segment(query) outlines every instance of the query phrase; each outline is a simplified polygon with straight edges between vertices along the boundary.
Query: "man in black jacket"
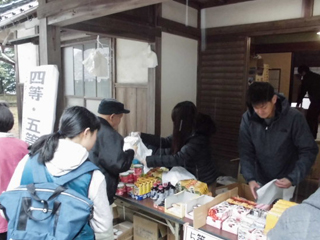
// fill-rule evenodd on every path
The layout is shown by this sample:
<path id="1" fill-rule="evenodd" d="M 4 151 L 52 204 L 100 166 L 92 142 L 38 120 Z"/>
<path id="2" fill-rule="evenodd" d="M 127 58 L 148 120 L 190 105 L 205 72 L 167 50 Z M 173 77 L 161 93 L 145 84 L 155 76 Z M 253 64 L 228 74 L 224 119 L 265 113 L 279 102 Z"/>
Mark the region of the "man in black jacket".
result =
<path id="1" fill-rule="evenodd" d="M 282 96 L 274 93 L 274 89 L 269 83 L 263 82 L 255 82 L 248 88 L 248 100 L 247 98 L 248 109 L 243 115 L 240 127 L 239 145 L 241 172 L 248 183 L 252 193 L 256 199 L 256 189 L 272 180 L 277 179 L 275 183 L 278 188 L 288 188 L 296 185 L 303 180 L 308 173 L 314 162 L 318 152 L 318 148 L 314 140 L 304 117 L 297 109 L 291 108 L 287 100 Z"/>
<path id="2" fill-rule="evenodd" d="M 302 77 L 302 81 L 300 90 L 297 101 L 297 106 L 295 107 L 300 107 L 300 106 L 305 95 L 307 92 L 310 101 L 310 105 L 307 112 L 306 117 L 309 126 L 315 140 L 317 138 L 318 126 L 318 117 L 320 113 L 320 75 L 310 71 L 309 67 L 305 65 L 301 65 L 303 66 L 299 66 L 298 71 L 299 73 Z"/>
<path id="3" fill-rule="evenodd" d="M 108 198 L 110 205 L 114 202 L 114 198 L 119 180 L 119 174 L 130 169 L 134 155 L 134 150 L 130 149 L 123 151 L 124 139 L 116 130 L 121 121 L 122 115 L 131 112 L 125 109 L 123 104 L 114 99 L 104 99 L 100 102 L 98 110 L 99 116 L 98 116 L 101 123 L 101 128 L 98 133 L 97 140 L 89 155 L 89 159 L 98 166 L 106 178 Z"/>

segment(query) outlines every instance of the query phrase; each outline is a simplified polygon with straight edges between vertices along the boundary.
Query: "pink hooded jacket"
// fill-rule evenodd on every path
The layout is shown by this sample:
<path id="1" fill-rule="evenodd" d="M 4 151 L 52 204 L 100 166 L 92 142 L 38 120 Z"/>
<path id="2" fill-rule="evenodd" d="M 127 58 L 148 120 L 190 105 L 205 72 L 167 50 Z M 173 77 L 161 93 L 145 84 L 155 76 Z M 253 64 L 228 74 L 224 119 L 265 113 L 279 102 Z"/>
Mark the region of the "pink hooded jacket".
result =
<path id="1" fill-rule="evenodd" d="M 0 194 L 6 190 L 15 169 L 18 163 L 28 152 L 28 144 L 19 139 L 13 137 L 13 135 L 9 133 L 0 133 Z M 7 232 L 7 221 L 0 216 L 0 233 Z"/>

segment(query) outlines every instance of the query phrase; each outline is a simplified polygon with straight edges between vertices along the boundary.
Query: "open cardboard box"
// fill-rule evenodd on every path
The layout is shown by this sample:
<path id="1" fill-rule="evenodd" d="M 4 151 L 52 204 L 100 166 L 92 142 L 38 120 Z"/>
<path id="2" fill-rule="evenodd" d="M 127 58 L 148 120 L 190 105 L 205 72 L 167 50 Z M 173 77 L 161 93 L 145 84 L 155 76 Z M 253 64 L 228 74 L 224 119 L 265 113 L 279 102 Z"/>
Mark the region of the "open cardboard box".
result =
<path id="1" fill-rule="evenodd" d="M 218 195 L 233 189 L 236 188 L 238 188 L 238 196 L 246 199 L 251 201 L 255 201 L 255 200 L 248 185 L 244 183 L 234 183 L 225 186 L 217 187 L 215 191 L 215 194 Z"/>
<path id="2" fill-rule="evenodd" d="M 201 205 L 201 206 L 210 202 L 214 200 L 214 198 L 210 196 L 206 195 L 203 195 L 198 198 L 192 199 L 191 201 L 187 202 L 185 210 L 185 217 L 186 217 L 192 220 L 193 219 L 194 209 L 193 207 L 196 205 Z"/>
<path id="3" fill-rule="evenodd" d="M 118 237 L 113 239 L 120 240 L 131 240 L 133 237 L 133 223 L 129 222 L 130 221 L 126 221 L 121 223 L 120 223 L 114 226 L 113 227 L 114 230 L 121 231 L 122 233 L 123 234 L 116 236 Z"/>
<path id="4" fill-rule="evenodd" d="M 218 195 L 211 201 L 195 209 L 194 208 L 194 212 L 193 227 L 196 229 L 201 227 L 205 225 L 206 223 L 208 210 L 212 207 L 232 197 L 238 196 L 241 197 L 245 198 L 249 200 L 254 200 L 249 187 L 248 185 L 240 183 L 234 183 L 236 184 L 231 184 L 223 187 L 225 191 L 226 188 L 226 192 L 224 192 Z"/>
<path id="5" fill-rule="evenodd" d="M 146 240 L 146 239 L 150 240 L 154 240 L 165 239 L 167 234 L 167 228 L 166 226 L 143 217 L 138 215 L 134 215 L 133 217 L 134 233 L 134 240 Z"/>
<path id="6" fill-rule="evenodd" d="M 185 214 L 186 203 L 193 199 L 201 197 L 199 195 L 195 194 L 186 191 L 182 191 L 178 193 L 173 195 L 168 196 L 165 200 L 165 207 L 164 209 L 165 213 L 181 218 L 182 218 L 186 215 Z M 178 206 L 173 208 L 172 209 L 172 204 L 177 204 Z"/>

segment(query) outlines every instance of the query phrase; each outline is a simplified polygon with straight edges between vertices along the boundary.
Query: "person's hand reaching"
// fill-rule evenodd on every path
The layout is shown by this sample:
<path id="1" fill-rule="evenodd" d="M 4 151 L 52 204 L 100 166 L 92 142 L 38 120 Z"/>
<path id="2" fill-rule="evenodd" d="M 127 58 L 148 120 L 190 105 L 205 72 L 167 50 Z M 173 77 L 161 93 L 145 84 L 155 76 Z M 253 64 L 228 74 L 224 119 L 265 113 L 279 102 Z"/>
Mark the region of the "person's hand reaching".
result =
<path id="1" fill-rule="evenodd" d="M 253 180 L 254 181 L 251 181 L 248 183 L 252 194 L 255 199 L 257 199 L 257 196 L 256 189 L 260 188 L 260 186 L 257 182 Z"/>
<path id="2" fill-rule="evenodd" d="M 288 188 L 292 186 L 292 184 L 290 180 L 286 178 L 281 178 L 283 179 L 278 179 L 275 181 L 275 185 L 280 188 Z"/>

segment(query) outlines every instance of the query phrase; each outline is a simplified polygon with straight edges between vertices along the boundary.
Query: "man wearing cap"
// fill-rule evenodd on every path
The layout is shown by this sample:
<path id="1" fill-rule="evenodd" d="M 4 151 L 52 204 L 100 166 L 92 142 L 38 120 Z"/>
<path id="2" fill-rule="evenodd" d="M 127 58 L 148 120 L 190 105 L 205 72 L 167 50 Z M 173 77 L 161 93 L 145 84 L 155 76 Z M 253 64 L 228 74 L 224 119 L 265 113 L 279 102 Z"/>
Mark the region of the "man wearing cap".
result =
<path id="1" fill-rule="evenodd" d="M 119 180 L 119 174 L 130 169 L 134 155 L 134 150 L 130 149 L 123 152 L 124 139 L 116 130 L 121 121 L 122 115 L 130 112 L 129 110 L 125 109 L 123 104 L 114 99 L 108 99 L 104 99 L 100 102 L 98 110 L 99 115 L 98 115 L 101 125 L 101 129 L 99 130 L 96 142 L 89 154 L 89 159 L 98 166 L 106 178 L 108 198 L 110 205 L 114 202 L 114 198 Z"/>

